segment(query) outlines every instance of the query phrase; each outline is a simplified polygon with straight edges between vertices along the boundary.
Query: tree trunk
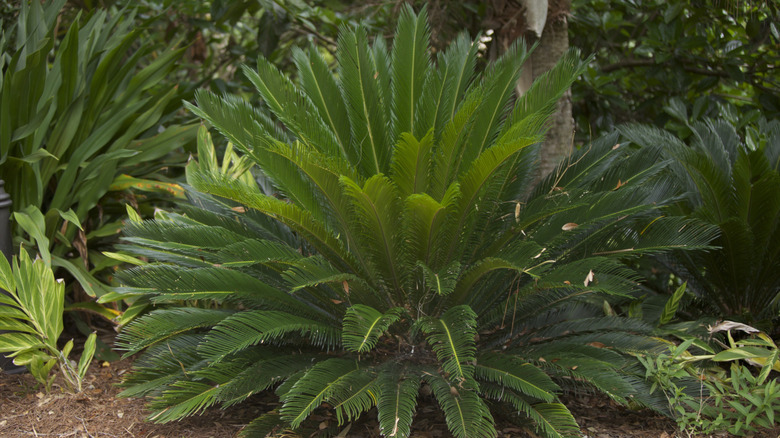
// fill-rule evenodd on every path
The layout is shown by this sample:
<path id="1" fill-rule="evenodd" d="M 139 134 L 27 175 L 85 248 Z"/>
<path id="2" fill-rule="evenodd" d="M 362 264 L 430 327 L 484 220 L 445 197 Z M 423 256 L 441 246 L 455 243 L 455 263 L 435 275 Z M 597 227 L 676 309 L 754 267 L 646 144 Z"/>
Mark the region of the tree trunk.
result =
<path id="1" fill-rule="evenodd" d="M 517 87 L 518 94 L 523 94 L 530 86 L 534 80 L 554 66 L 557 61 L 569 48 L 568 35 L 568 16 L 572 0 L 519 0 L 493 2 L 494 9 L 488 20 L 496 28 L 498 41 L 502 49 L 506 49 L 515 39 L 522 36 L 529 45 L 537 41 L 539 45 L 526 62 Z M 553 116 L 550 122 L 550 127 L 543 145 L 535 181 L 539 181 L 544 176 L 555 170 L 560 160 L 570 152 L 573 144 L 574 125 L 572 115 L 571 94 L 569 90 L 558 103 L 558 110 Z M 546 16 L 538 10 L 547 5 Z"/>
<path id="2" fill-rule="evenodd" d="M 574 125 L 572 114 L 571 91 L 567 90 L 563 97 L 558 103 L 558 110 L 551 119 L 551 125 L 542 148 L 541 157 L 537 180 L 555 170 L 560 160 L 570 152 L 573 145 Z M 557 3 L 565 3 L 565 13 L 548 13 L 548 18 L 538 46 L 530 58 L 531 65 L 534 79 L 552 68 L 558 60 L 569 49 L 567 16 L 572 0 L 567 0 L 563 2 L 550 2 L 551 9 Z"/>

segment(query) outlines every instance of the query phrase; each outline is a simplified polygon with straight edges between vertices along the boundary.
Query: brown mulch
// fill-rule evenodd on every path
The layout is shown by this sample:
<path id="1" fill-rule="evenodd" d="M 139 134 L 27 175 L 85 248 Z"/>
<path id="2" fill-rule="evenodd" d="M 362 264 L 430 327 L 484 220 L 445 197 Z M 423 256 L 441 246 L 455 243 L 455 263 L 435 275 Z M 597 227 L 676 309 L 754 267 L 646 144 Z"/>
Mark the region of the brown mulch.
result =
<path id="1" fill-rule="evenodd" d="M 150 438 L 212 438 L 233 437 L 245 425 L 264 411 L 277 407 L 272 395 L 259 396 L 251 401 L 226 410 L 210 409 L 205 414 L 166 424 L 154 424 L 143 421 L 149 412 L 144 409 L 144 400 L 118 398 L 116 385 L 131 366 L 129 359 L 117 362 L 100 364 L 94 361 L 85 380 L 85 390 L 80 394 L 69 394 L 56 384 L 47 395 L 29 374 L 19 375 L 0 374 L 0 437 L 64 437 L 87 438 L 109 437 Z M 646 411 L 634 412 L 596 396 L 574 399 L 567 402 L 581 427 L 583 438 L 615 438 L 628 437 L 651 438 L 683 438 L 682 434 L 676 433 L 674 423 L 668 419 Z M 379 437 L 377 421 L 368 414 L 362 423 L 339 427 L 328 411 L 312 414 L 310 430 L 303 435 L 285 435 L 290 436 L 316 437 L 325 436 L 325 431 L 344 437 Z M 414 423 L 413 438 L 445 438 L 450 436 L 437 405 L 420 403 Z M 499 420 L 498 435 L 502 438 L 536 437 L 531 432 Z M 763 437 L 778 437 L 778 429 Z"/>

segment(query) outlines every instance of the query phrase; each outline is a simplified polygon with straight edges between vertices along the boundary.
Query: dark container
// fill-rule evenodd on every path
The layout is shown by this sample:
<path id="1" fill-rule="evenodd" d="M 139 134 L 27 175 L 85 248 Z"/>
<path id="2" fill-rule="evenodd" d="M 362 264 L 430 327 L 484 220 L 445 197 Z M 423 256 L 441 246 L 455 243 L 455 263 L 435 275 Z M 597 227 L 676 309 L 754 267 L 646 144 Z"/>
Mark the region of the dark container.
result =
<path id="1" fill-rule="evenodd" d="M 11 261 L 13 254 L 13 246 L 10 227 L 10 218 L 12 202 L 9 195 L 4 191 L 4 181 L 0 179 L 0 249 L 7 260 Z M 27 368 L 14 365 L 12 359 L 4 356 L 0 354 L 0 369 L 3 373 L 14 374 L 25 372 Z M 0 289 L 0 293 L 9 294 Z"/>

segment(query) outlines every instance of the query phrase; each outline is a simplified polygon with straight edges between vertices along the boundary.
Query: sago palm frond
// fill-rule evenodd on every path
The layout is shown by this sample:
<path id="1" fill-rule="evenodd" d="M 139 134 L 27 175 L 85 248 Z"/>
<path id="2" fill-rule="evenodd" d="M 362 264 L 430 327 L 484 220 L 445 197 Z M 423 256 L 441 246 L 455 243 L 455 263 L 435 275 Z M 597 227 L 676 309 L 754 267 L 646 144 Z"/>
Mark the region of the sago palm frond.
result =
<path id="1" fill-rule="evenodd" d="M 379 393 L 376 404 L 381 433 L 385 436 L 392 437 L 410 436 L 412 420 L 416 411 L 417 398 L 421 381 L 420 375 L 407 369 L 403 372 L 386 370 L 381 373 L 378 379 L 378 387 Z"/>
<path id="2" fill-rule="evenodd" d="M 398 320 L 402 309 L 398 308 L 394 308 L 383 314 L 376 310 L 368 306 L 356 304 L 347 309 L 343 320 L 342 339 L 342 343 L 346 349 L 360 353 L 370 351 L 376 344 L 383 332 L 387 330 L 391 324 Z"/>
<path id="3" fill-rule="evenodd" d="M 780 123 L 763 121 L 752 129 L 753 138 L 741 139 L 732 125 L 723 120 L 705 120 L 691 125 L 693 135 L 688 146 L 661 130 L 635 125 L 623 127 L 620 131 L 633 142 L 640 144 L 651 142 L 663 145 L 666 153 L 677 161 L 670 176 L 684 200 L 676 206 L 692 217 L 716 226 L 720 236 L 712 242 L 721 249 L 699 254 L 680 254 L 670 266 L 677 266 L 677 273 L 684 275 L 683 280 L 690 280 L 689 290 L 717 308 L 721 315 L 748 321 L 768 321 L 779 316 L 778 292 L 780 288 L 780 274 L 776 268 L 780 255 L 778 248 L 780 241 L 780 176 L 776 164 L 778 143 L 780 145 Z"/>

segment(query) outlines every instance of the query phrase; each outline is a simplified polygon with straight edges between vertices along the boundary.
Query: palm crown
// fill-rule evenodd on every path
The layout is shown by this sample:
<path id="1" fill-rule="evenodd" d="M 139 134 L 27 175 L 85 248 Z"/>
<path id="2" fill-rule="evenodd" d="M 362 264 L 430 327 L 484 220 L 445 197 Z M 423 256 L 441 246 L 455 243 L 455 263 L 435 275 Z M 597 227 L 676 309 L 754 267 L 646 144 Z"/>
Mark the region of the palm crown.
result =
<path id="1" fill-rule="evenodd" d="M 602 391 L 619 401 L 632 394 L 650 404 L 622 351 L 643 351 L 656 345 L 642 334 L 652 329 L 640 322 L 602 315 L 603 296 L 630 294 L 637 278 L 617 258 L 675 248 L 703 246 L 712 236 L 711 230 L 692 221 L 661 217 L 657 211 L 671 189 L 654 179 L 665 165 L 657 150 L 619 148 L 613 135 L 578 151 L 533 190 L 528 185 L 547 120 L 561 95 L 586 65 L 571 51 L 523 96 L 514 100 L 514 86 L 527 52 L 519 42 L 481 74 L 476 74 L 477 46 L 463 35 L 432 62 L 425 10 L 417 16 L 409 7 L 402 13 L 391 52 L 381 38 L 370 45 L 364 29 L 343 29 L 339 38 L 336 75 L 316 49 L 296 50 L 297 86 L 262 58 L 256 71 L 244 66 L 268 110 L 255 109 L 239 98 L 200 92 L 191 110 L 211 123 L 256 164 L 273 188 L 272 194 L 251 181 L 195 165 L 188 172 L 191 205 L 182 207 L 186 214 L 161 214 L 157 221 L 131 224 L 126 228 L 127 249 L 160 261 L 122 273 L 122 293 L 139 295 L 161 306 L 128 326 L 120 336 L 128 355 L 146 349 L 126 383 L 125 395 L 152 395 L 153 420 L 169 421 L 218 403 L 228 406 L 273 386 L 281 399 L 281 408 L 257 418 L 243 433 L 260 436 L 286 425 L 296 428 L 324 402 L 333 408 L 340 422 L 351 421 L 374 407 L 384 436 L 409 436 L 419 393 L 431 393 L 443 410 L 450 431 L 457 437 L 495 436 L 492 407 L 505 404 L 513 415 L 529 418 L 543 435 L 556 436 L 577 432 L 576 422 L 556 397 L 561 384 Z"/>
<path id="2" fill-rule="evenodd" d="M 694 254 L 686 253 L 667 259 L 668 265 L 676 275 L 686 279 L 690 290 L 717 314 L 758 325 L 769 330 L 773 320 L 779 316 L 780 271 L 777 267 L 780 260 L 780 139 L 780 122 L 763 120 L 748 127 L 746 137 L 742 139 L 735 129 L 735 123 L 722 119 L 708 119 L 689 124 L 692 134 L 688 145 L 664 131 L 640 125 L 631 125 L 620 128 L 626 137 L 637 144 L 663 145 L 665 152 L 676 162 L 671 175 L 686 196 L 679 207 L 686 213 L 718 227 L 720 234 L 714 243 L 719 250 Z"/>

